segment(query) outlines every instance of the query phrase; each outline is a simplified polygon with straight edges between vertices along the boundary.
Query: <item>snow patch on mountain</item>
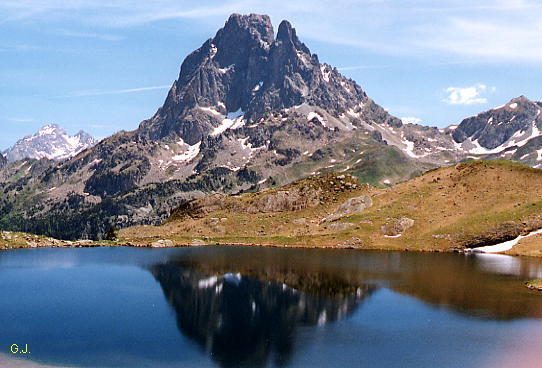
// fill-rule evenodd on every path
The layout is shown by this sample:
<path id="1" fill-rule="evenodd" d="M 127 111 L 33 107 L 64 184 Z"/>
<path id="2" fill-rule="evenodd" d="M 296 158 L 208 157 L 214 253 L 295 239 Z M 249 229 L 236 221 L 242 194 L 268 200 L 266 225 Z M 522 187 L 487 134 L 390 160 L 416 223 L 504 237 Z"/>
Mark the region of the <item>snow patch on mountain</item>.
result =
<path id="1" fill-rule="evenodd" d="M 321 123 L 323 127 L 327 127 L 326 123 L 323 117 L 319 114 L 315 112 L 310 112 L 307 117 L 308 122 L 309 121 L 313 121 L 311 120 L 315 119 Z"/>
<path id="2" fill-rule="evenodd" d="M 193 145 L 189 145 L 185 143 L 181 138 L 178 142 L 178 145 L 185 151 L 172 157 L 172 160 L 178 162 L 189 162 L 195 158 L 199 153 L 200 151 L 201 141 Z"/>
<path id="3" fill-rule="evenodd" d="M 469 153 L 474 154 L 495 154 L 500 153 L 509 148 L 514 146 L 518 147 L 522 147 L 526 144 L 532 139 L 537 137 L 541 135 L 541 132 L 538 128 L 534 121 L 531 127 L 526 131 L 516 131 L 510 138 L 510 139 L 501 145 L 493 149 L 489 149 L 482 147 L 477 140 L 468 139 L 460 146 L 464 149 Z M 467 147 L 473 147 L 471 148 L 465 148 Z"/>
<path id="4" fill-rule="evenodd" d="M 236 110 L 238 111 L 228 113 L 225 119 L 223 119 L 221 123 L 218 127 L 214 128 L 210 135 L 213 136 L 217 136 L 229 129 L 237 129 L 245 125 L 246 121 L 244 119 L 244 112 L 240 109 Z"/>

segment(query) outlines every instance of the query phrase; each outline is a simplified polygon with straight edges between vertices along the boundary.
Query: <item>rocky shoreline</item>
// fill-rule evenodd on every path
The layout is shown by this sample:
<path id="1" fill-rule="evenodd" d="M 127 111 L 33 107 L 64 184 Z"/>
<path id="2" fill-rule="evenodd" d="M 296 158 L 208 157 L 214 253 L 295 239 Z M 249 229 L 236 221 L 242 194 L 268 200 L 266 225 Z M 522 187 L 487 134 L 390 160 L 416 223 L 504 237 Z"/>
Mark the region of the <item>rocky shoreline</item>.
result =
<path id="1" fill-rule="evenodd" d="M 484 253 L 482 252 L 474 252 L 468 249 L 451 248 L 445 249 L 412 249 L 406 248 L 402 249 L 370 248 L 364 246 L 362 242 L 355 238 L 350 240 L 335 244 L 324 244 L 316 246 L 312 245 L 296 244 L 285 244 L 257 242 L 218 242 L 211 239 L 199 238 L 195 238 L 190 241 L 175 241 L 168 239 L 160 239 L 145 241 L 107 240 L 100 241 L 86 240 L 68 241 L 34 235 L 30 234 L 2 231 L 0 234 L 0 250 L 26 249 L 39 248 L 80 248 L 103 247 L 125 247 L 158 248 L 193 247 L 204 246 L 247 246 L 281 248 L 300 248 L 307 249 L 311 248 L 324 249 L 341 249 L 360 250 L 391 251 L 407 251 L 438 253 Z M 6 240 L 11 240 L 11 242 L 6 242 Z"/>

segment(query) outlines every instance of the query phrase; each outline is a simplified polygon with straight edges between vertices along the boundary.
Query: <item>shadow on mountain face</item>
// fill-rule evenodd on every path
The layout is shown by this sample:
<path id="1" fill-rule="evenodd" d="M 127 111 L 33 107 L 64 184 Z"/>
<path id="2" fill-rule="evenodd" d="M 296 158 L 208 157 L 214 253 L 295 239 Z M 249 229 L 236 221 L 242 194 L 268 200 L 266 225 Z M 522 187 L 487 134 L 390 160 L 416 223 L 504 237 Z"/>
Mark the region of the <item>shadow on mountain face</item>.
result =
<path id="1" fill-rule="evenodd" d="M 284 366 L 289 363 L 296 348 L 296 337 L 298 330 L 304 326 L 319 326 L 344 318 L 356 310 L 364 299 L 371 295 L 377 288 L 370 286 L 354 286 L 341 282 L 335 282 L 322 273 L 310 278 L 313 282 L 311 292 L 300 290 L 272 279 L 262 279 L 237 273 L 207 274 L 172 262 L 151 266 L 150 270 L 163 289 L 164 294 L 176 314 L 177 326 L 182 333 L 195 341 L 222 367 L 265 366 L 272 360 L 275 365 Z"/>

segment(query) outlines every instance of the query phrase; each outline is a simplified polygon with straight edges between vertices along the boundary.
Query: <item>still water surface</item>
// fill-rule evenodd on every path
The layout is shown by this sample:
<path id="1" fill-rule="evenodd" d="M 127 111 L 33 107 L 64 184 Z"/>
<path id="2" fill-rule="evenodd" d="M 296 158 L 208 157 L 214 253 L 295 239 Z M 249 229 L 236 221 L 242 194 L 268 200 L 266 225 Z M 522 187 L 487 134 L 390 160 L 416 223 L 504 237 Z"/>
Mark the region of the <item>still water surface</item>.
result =
<path id="1" fill-rule="evenodd" d="M 107 248 L 73 249 L 31 249 L 0 252 L 0 367 L 18 364 L 79 367 L 438 367 L 539 367 L 542 361 L 542 296 L 523 287 L 520 282 L 542 275 L 542 260 L 490 255 L 437 254 L 336 250 L 282 249 L 239 247 L 201 247 L 168 249 Z M 10 355 L 10 345 L 29 346 L 30 354 Z"/>

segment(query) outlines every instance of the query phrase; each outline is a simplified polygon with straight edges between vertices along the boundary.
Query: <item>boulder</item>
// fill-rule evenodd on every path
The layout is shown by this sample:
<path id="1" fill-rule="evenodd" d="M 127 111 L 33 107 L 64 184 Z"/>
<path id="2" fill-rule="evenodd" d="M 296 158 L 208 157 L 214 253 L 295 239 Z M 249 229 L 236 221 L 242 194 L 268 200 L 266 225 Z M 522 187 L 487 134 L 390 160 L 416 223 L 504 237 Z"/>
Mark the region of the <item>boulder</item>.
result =
<path id="1" fill-rule="evenodd" d="M 323 219 L 322 222 L 331 222 L 348 215 L 361 212 L 366 209 L 372 206 L 373 203 L 371 197 L 364 195 L 363 196 L 355 197 L 349 199 L 339 206 L 336 211 L 332 214 Z"/>
<path id="2" fill-rule="evenodd" d="M 248 213 L 262 213 L 279 212 L 296 211 L 317 206 L 321 203 L 319 199 L 321 191 L 320 189 L 313 189 L 307 188 L 301 189 L 295 188 L 287 191 L 284 190 L 273 193 L 263 195 L 254 200 L 246 207 L 245 211 Z"/>
<path id="3" fill-rule="evenodd" d="M 159 240 L 157 241 L 152 243 L 151 246 L 151 247 L 156 248 L 162 248 L 169 247 L 173 247 L 174 243 L 170 240 Z"/>
<path id="4" fill-rule="evenodd" d="M 381 230 L 385 236 L 397 236 L 402 235 L 403 232 L 414 225 L 414 220 L 406 217 L 399 218 L 393 218 L 388 220 L 381 228 Z"/>

